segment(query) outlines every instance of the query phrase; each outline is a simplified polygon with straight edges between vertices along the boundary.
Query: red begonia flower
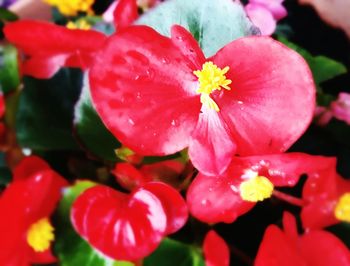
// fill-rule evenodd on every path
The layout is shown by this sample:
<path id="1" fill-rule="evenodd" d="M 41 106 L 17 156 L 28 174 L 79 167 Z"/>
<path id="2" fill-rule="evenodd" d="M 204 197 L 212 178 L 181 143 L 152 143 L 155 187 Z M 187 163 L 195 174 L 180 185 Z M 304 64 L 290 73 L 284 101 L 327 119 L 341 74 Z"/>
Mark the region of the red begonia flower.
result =
<path id="1" fill-rule="evenodd" d="M 79 30 L 81 29 L 72 30 L 65 27 L 56 25 L 46 22 L 26 20 L 22 20 L 16 22 L 10 23 L 5 26 L 4 31 L 6 38 L 27 56 L 22 63 L 21 70 L 24 75 L 29 75 L 38 78 L 50 78 L 62 67 L 76 67 L 84 69 L 89 67 L 94 57 L 96 52 L 102 45 L 106 38 L 103 34 L 92 30 Z"/>
<path id="2" fill-rule="evenodd" d="M 172 185 L 173 187 L 180 188 L 183 183 L 187 181 L 190 176 L 191 169 L 187 169 L 185 164 L 177 160 L 165 160 L 167 161 L 156 162 L 158 163 L 148 164 L 142 165 L 139 169 L 129 163 L 117 163 L 111 174 L 115 175 L 117 182 L 124 188 L 130 191 L 144 185 L 149 182 L 154 181 L 160 181 Z"/>
<path id="3" fill-rule="evenodd" d="M 137 1 L 135 0 L 119 0 L 114 10 L 114 24 L 117 31 L 129 26 L 138 18 L 138 10 Z"/>
<path id="4" fill-rule="evenodd" d="M 285 213 L 283 219 L 284 230 L 283 231 L 275 225 L 270 225 L 266 231 L 259 249 L 254 266 L 294 266 L 298 265 L 327 266 L 350 266 L 350 252 L 344 244 L 336 237 L 329 232 L 320 230 L 310 231 L 300 236 L 298 234 L 295 218 L 289 213 Z"/>
<path id="5" fill-rule="evenodd" d="M 305 202 L 305 206 L 302 208 L 301 217 L 304 228 L 311 229 L 320 229 L 324 227 L 330 226 L 340 222 L 350 222 L 350 181 L 342 178 L 336 171 L 336 162 L 335 158 L 329 168 L 315 175 L 310 175 L 307 180 L 303 188 L 303 198 Z"/>
<path id="6" fill-rule="evenodd" d="M 89 73 L 93 103 L 106 126 L 121 142 L 136 152 L 145 155 L 163 155 L 175 153 L 189 146 L 189 156 L 195 167 L 205 174 L 218 174 L 223 172 L 231 161 L 234 154 L 247 155 L 274 153 L 285 151 L 304 131 L 312 118 L 315 98 L 314 85 L 310 71 L 306 63 L 297 53 L 268 37 L 249 37 L 239 39 L 228 44 L 212 57 L 207 59 L 190 33 L 180 26 L 172 26 L 172 38 L 164 37 L 148 26 L 131 26 L 110 38 L 98 56 Z"/>
<path id="7" fill-rule="evenodd" d="M 212 230 L 207 233 L 207 234 L 204 240 L 203 249 L 203 250 L 206 266 L 227 266 L 229 265 L 230 257 L 230 252 L 228 247 L 224 240 L 214 231 Z"/>
<path id="8" fill-rule="evenodd" d="M 298 181 L 302 174 L 315 174 L 322 170 L 330 159 L 326 157 L 315 156 L 299 153 L 286 153 L 288 154 L 267 155 L 243 157 L 235 157 L 228 168 L 223 174 L 216 176 L 209 176 L 199 173 L 190 186 L 187 195 L 187 200 L 189 209 L 193 216 L 204 222 L 211 223 L 223 222 L 230 223 L 234 221 L 237 217 L 247 212 L 254 206 L 256 202 L 261 201 L 271 196 L 275 187 L 284 186 L 294 186 Z"/>
<path id="9" fill-rule="evenodd" d="M 54 262 L 55 260 L 50 250 L 50 243 L 54 240 L 53 227 L 48 220 L 61 196 L 61 190 L 68 184 L 62 177 L 52 170 L 46 162 L 35 156 L 31 156 L 24 159 L 14 171 L 13 182 L 5 189 L 0 198 L 0 212 L 2 216 L 0 220 L 0 265 L 13 266 L 28 266 L 34 263 L 39 264 L 45 264 Z"/>
<path id="10" fill-rule="evenodd" d="M 133 261 L 144 257 L 154 251 L 164 237 L 180 229 L 186 222 L 188 215 L 186 204 L 182 197 L 176 190 L 169 186 L 162 183 L 152 182 L 135 190 L 132 194 L 128 195 L 104 186 L 96 186 L 85 191 L 74 203 L 72 208 L 71 217 L 72 222 L 77 232 L 93 246 L 101 252 L 112 258 L 120 260 L 128 260 Z"/>

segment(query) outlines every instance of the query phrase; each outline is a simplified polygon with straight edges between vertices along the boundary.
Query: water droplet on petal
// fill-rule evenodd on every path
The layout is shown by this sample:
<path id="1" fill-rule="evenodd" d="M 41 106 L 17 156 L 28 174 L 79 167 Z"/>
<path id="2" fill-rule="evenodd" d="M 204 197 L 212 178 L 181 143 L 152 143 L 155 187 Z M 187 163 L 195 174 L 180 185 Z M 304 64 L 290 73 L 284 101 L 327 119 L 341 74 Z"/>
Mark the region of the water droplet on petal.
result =
<path id="1" fill-rule="evenodd" d="M 135 125 L 135 122 L 130 118 L 129 117 L 128 122 L 129 124 L 133 126 Z"/>

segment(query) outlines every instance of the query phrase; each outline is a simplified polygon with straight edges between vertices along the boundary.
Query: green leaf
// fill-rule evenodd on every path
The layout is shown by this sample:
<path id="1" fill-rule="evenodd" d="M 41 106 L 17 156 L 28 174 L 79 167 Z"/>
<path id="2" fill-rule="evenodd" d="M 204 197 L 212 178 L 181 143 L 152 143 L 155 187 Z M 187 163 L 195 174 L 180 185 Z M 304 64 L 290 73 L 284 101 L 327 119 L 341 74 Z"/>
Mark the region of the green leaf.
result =
<path id="1" fill-rule="evenodd" d="M 182 26 L 189 30 L 199 43 L 206 56 L 209 57 L 213 55 L 221 48 L 232 41 L 240 37 L 254 34 L 258 32 L 257 28 L 249 21 L 242 6 L 238 1 L 226 0 L 168 0 L 146 13 L 137 20 L 135 24 L 144 24 L 152 27 L 163 35 L 170 36 L 170 30 L 172 25 L 177 24 Z"/>
<path id="2" fill-rule="evenodd" d="M 10 45 L 6 45 L 4 46 L 0 46 L 0 85 L 3 92 L 6 93 L 16 89 L 19 85 L 20 84 L 18 68 L 18 62 L 17 60 L 18 56 L 16 48 Z"/>
<path id="3" fill-rule="evenodd" d="M 14 21 L 18 20 L 18 16 L 14 13 L 5 8 L 0 8 L 0 20 L 7 21 Z"/>
<path id="4" fill-rule="evenodd" d="M 203 266 L 205 265 L 203 257 L 200 250 L 190 245 L 167 238 L 163 240 L 163 241 L 156 251 L 144 260 L 144 266 L 154 266 L 159 265 L 174 266 Z"/>
<path id="5" fill-rule="evenodd" d="M 290 48 L 296 51 L 301 55 L 302 55 L 309 65 L 312 71 L 315 82 L 318 86 L 323 82 L 331 79 L 335 77 L 343 74 L 347 72 L 346 67 L 342 64 L 330 58 L 323 56 L 314 56 L 304 49 L 282 37 L 280 37 L 277 39 Z"/>
<path id="6" fill-rule="evenodd" d="M 118 160 L 114 150 L 121 146 L 117 139 L 111 134 L 105 126 L 92 105 L 89 87 L 87 79 L 87 76 L 85 76 L 83 89 L 79 100 L 75 108 L 75 117 L 74 122 L 76 135 L 80 140 L 82 145 L 93 155 L 105 160 L 114 162 Z"/>
<path id="7" fill-rule="evenodd" d="M 78 146 L 73 136 L 72 132 L 74 105 L 78 98 L 81 90 L 81 71 L 74 69 L 61 69 L 52 79 L 46 80 L 40 80 L 29 77 L 25 77 L 23 81 L 24 85 L 23 91 L 20 96 L 16 121 L 17 137 L 19 144 L 23 147 L 35 150 L 77 150 Z"/>
<path id="8" fill-rule="evenodd" d="M 80 265 L 87 266 L 133 266 L 133 263 L 125 262 L 118 262 L 108 258 L 96 251 L 84 240 L 76 233 L 71 224 L 70 219 L 70 210 L 73 203 L 78 196 L 87 189 L 96 185 L 97 184 L 90 181 L 77 181 L 73 186 L 66 189 L 58 207 L 56 218 L 57 223 L 55 233 L 56 231 L 55 251 L 60 261 L 60 266 L 76 266 Z"/>

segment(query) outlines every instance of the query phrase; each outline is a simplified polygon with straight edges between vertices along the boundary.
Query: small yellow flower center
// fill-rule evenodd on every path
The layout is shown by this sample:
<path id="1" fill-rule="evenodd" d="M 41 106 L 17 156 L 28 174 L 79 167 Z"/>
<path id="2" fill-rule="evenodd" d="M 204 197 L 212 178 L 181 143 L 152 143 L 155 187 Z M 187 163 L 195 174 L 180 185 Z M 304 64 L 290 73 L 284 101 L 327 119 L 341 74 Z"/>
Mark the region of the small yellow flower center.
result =
<path id="1" fill-rule="evenodd" d="M 199 87 L 196 92 L 201 94 L 200 100 L 202 104 L 206 105 L 208 108 L 213 109 L 218 112 L 221 111 L 216 103 L 210 96 L 211 93 L 216 90 L 220 90 L 223 88 L 227 90 L 232 90 L 229 86 L 232 82 L 231 80 L 227 79 L 225 75 L 229 70 L 228 66 L 222 69 L 215 65 L 213 62 L 210 61 L 203 64 L 202 70 L 198 70 L 193 72 L 198 79 L 199 83 Z"/>
<path id="2" fill-rule="evenodd" d="M 43 218 L 38 221 L 30 226 L 30 227 L 27 234 L 27 241 L 29 245 L 30 246 L 37 252 L 43 252 L 49 249 L 51 243 L 54 239 L 54 235 L 53 233 L 54 229 L 47 218 Z"/>
<path id="3" fill-rule="evenodd" d="M 334 214 L 337 219 L 344 222 L 349 222 L 350 224 L 350 193 L 346 193 L 342 195 L 337 203 L 335 208 L 334 210 Z"/>
<path id="4" fill-rule="evenodd" d="M 66 25 L 66 27 L 69 29 L 75 30 L 73 29 L 87 30 L 91 29 L 91 25 L 84 19 L 81 19 L 75 22 L 71 21 L 69 21 Z"/>
<path id="5" fill-rule="evenodd" d="M 50 5 L 55 7 L 58 8 L 61 13 L 67 16 L 75 16 L 80 12 L 84 12 L 89 14 L 93 14 L 92 8 L 91 8 L 95 1 L 96 0 L 42 0 L 45 2 Z"/>
<path id="6" fill-rule="evenodd" d="M 265 199 L 270 198 L 274 189 L 274 186 L 269 179 L 263 176 L 255 176 L 241 183 L 240 188 L 240 195 L 243 200 L 251 202 L 255 202 L 262 201 Z"/>

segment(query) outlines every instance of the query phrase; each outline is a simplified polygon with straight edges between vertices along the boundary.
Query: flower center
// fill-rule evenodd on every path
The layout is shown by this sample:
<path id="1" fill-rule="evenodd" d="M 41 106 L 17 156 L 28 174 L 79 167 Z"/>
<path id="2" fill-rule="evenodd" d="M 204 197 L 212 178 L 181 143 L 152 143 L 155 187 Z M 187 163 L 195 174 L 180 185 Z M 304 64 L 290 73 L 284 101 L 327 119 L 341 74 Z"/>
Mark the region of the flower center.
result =
<path id="1" fill-rule="evenodd" d="M 45 0 L 43 1 L 50 5 L 58 8 L 61 13 L 67 16 L 74 16 L 78 14 L 80 12 L 85 12 L 89 14 L 93 14 L 93 12 L 91 6 L 94 4 L 95 0 L 49 0 Z"/>
<path id="2" fill-rule="evenodd" d="M 76 29 L 87 30 L 91 29 L 91 25 L 84 19 L 79 19 L 79 20 L 75 22 L 71 21 L 69 21 L 66 25 L 67 28 L 70 29 L 74 29 L 72 30 Z"/>
<path id="3" fill-rule="evenodd" d="M 344 222 L 350 222 L 350 193 L 346 193 L 342 195 L 338 201 L 334 210 L 334 214 L 337 219 Z"/>
<path id="4" fill-rule="evenodd" d="M 39 220 L 35 223 L 31 225 L 28 231 L 27 236 L 27 241 L 29 245 L 30 246 L 37 252 L 43 252 L 49 249 L 50 248 L 50 244 L 54 239 L 54 235 L 53 233 L 54 229 L 47 218 L 44 218 Z"/>
<path id="5" fill-rule="evenodd" d="M 274 187 L 274 186 L 269 179 L 263 176 L 255 176 L 241 183 L 240 188 L 240 195 L 243 200 L 251 202 L 255 202 L 262 201 L 267 198 L 271 197 Z"/>
<path id="6" fill-rule="evenodd" d="M 201 94 L 200 100 L 202 104 L 206 105 L 208 108 L 213 109 L 218 112 L 221 111 L 216 103 L 210 96 L 211 93 L 216 90 L 220 90 L 223 88 L 227 90 L 232 90 L 228 85 L 232 83 L 232 81 L 226 78 L 225 74 L 230 70 L 228 66 L 222 69 L 215 65 L 213 62 L 210 61 L 203 64 L 202 70 L 198 70 L 193 72 L 195 76 L 197 76 L 199 83 L 199 87 L 196 92 Z"/>

